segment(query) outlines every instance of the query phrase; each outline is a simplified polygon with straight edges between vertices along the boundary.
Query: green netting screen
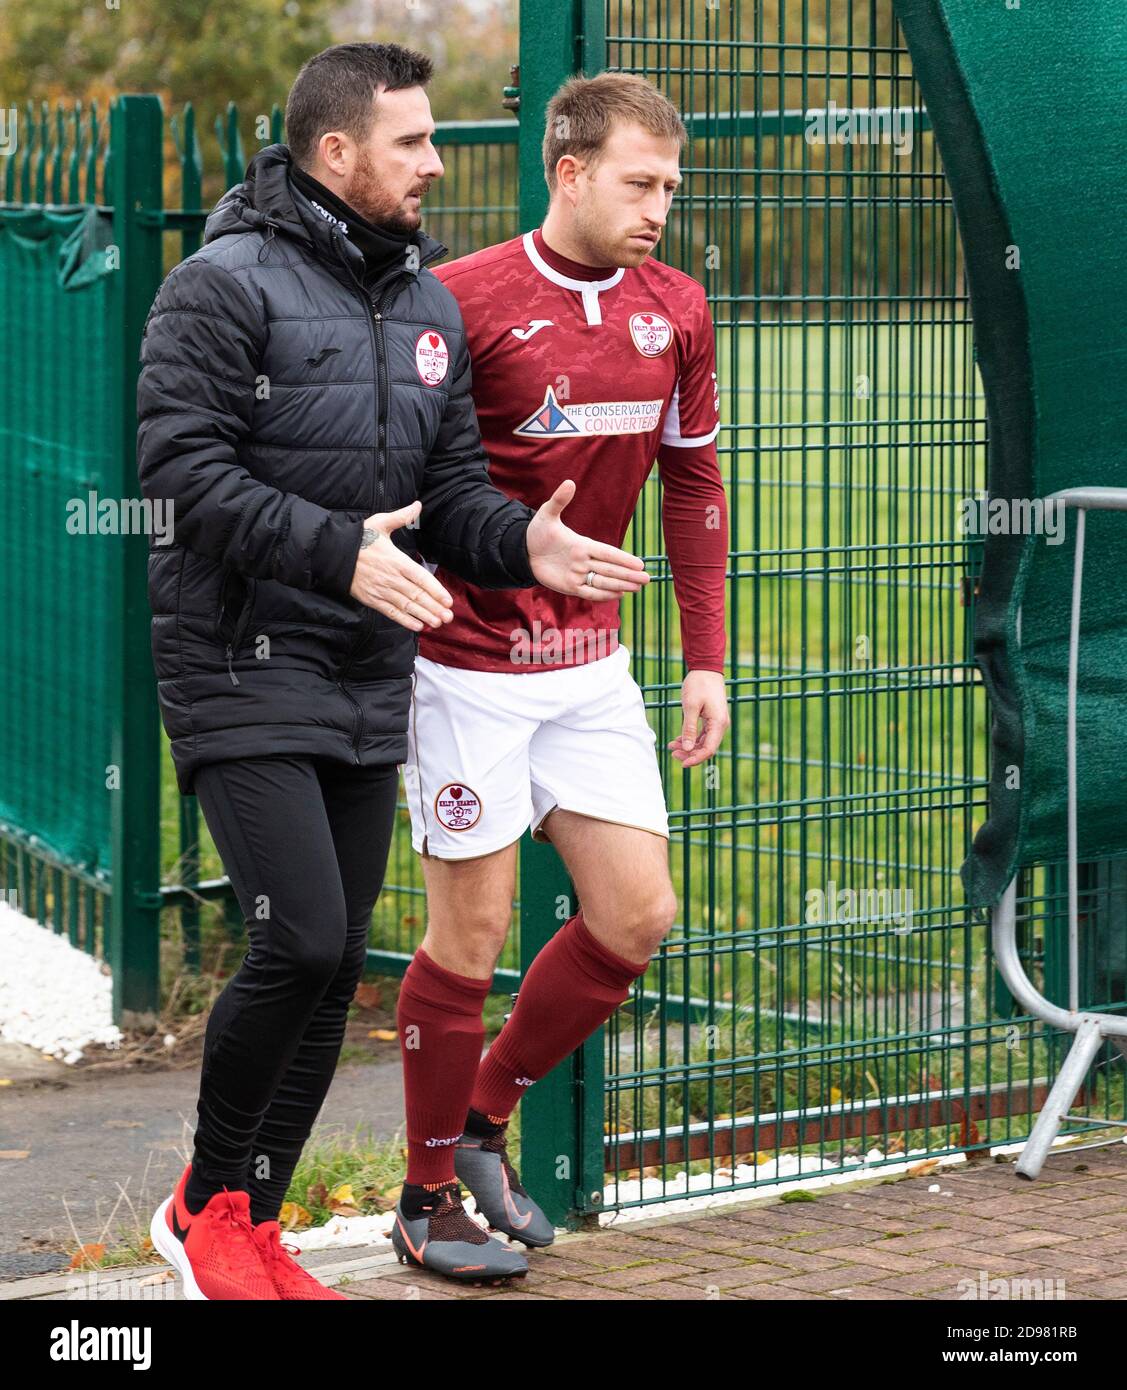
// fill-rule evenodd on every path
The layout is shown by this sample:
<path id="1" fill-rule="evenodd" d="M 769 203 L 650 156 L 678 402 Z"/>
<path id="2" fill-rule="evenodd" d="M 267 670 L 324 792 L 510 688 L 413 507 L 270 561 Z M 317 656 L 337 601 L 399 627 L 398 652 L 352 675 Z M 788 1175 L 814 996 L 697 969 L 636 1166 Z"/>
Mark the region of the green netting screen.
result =
<path id="1" fill-rule="evenodd" d="M 964 245 L 990 429 L 988 488 L 991 500 L 1038 499 L 1066 487 L 1127 483 L 1127 337 L 1122 295 L 1127 263 L 1123 234 L 1127 209 L 1122 153 L 1127 135 L 1127 12 L 1120 0 L 1089 0 L 1084 6 L 984 5 L 977 0 L 900 0 L 897 7 L 941 148 Z M 1066 857 L 1066 708 L 1069 628 L 1075 542 L 1075 512 L 1063 518 L 1027 513 L 1041 534 L 1014 533 L 1014 509 L 994 513 L 999 531 L 987 533 L 974 645 L 993 702 L 991 812 L 962 870 L 971 902 L 992 906 L 1018 868 Z M 1079 855 L 1093 859 L 1127 852 L 1127 762 L 1122 747 L 1127 694 L 1127 617 L 1121 586 L 1127 559 L 1127 517 L 1093 511 L 1088 519 L 1079 668 L 1078 725 Z"/>
<path id="2" fill-rule="evenodd" d="M 0 207 L 0 340 L 7 345 L 8 369 L 0 374 L 0 554 L 0 606 L 4 629 L 4 677 L 0 687 L 0 823 L 68 864 L 108 875 L 110 854 L 110 793 L 105 783 L 111 721 L 110 665 L 105 652 L 106 633 L 113 616 L 113 537 L 67 532 L 68 517 L 80 521 L 78 506 L 89 516 L 91 493 L 105 498 L 112 488 L 116 400 L 112 384 L 105 246 L 108 219 L 89 208 Z"/>

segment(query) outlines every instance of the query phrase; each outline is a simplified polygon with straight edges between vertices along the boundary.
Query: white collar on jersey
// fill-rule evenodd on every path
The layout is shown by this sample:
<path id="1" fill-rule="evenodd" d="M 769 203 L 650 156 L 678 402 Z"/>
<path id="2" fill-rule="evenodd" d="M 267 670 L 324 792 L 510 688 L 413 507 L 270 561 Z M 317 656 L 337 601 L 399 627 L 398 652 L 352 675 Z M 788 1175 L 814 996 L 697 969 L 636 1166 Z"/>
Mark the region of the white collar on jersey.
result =
<path id="1" fill-rule="evenodd" d="M 535 246 L 533 232 L 529 230 L 523 237 L 524 248 L 532 264 L 545 278 L 564 288 L 581 292 L 587 323 L 596 326 L 601 325 L 602 321 L 599 294 L 618 285 L 624 276 L 625 268 L 620 266 L 613 275 L 606 280 L 596 281 L 577 280 L 563 275 L 546 262 Z"/>

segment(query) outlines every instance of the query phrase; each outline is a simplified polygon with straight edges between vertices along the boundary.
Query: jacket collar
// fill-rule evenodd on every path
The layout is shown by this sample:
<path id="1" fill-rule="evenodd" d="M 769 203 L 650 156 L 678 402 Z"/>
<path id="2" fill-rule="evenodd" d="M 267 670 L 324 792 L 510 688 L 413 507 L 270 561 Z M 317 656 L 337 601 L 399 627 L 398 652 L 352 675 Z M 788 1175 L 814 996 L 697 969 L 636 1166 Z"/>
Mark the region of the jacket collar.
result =
<path id="1" fill-rule="evenodd" d="M 229 233 L 250 230 L 264 230 L 265 240 L 259 259 L 266 260 L 271 240 L 276 233 L 306 244 L 340 278 L 349 283 L 362 282 L 366 263 L 360 250 L 316 212 L 304 194 L 294 186 L 291 176 L 292 156 L 287 145 L 280 142 L 260 149 L 249 162 L 244 181 L 227 190 L 217 203 L 205 222 L 204 244 Z M 449 249 L 420 229 L 416 236 L 420 269 L 446 254 Z M 405 264 L 398 273 L 418 277 Z"/>

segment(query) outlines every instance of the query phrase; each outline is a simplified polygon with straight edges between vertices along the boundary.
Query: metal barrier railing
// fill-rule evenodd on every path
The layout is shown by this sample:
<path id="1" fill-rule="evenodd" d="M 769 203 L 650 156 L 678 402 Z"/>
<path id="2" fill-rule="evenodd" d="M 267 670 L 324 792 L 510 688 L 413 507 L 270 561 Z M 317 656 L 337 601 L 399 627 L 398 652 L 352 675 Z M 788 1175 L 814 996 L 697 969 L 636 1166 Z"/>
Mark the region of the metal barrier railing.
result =
<path id="1" fill-rule="evenodd" d="M 1008 885 L 993 915 L 993 946 L 998 969 L 1018 1004 L 1028 1013 L 1060 1031 L 1076 1035 L 1015 1167 L 1020 1176 L 1035 1180 L 1104 1042 L 1110 1040 L 1127 1058 L 1127 1015 L 1080 1009 L 1079 897 L 1077 735 L 1078 677 L 1086 523 L 1088 510 L 1127 511 L 1127 488 L 1079 487 L 1057 491 L 1044 500 L 1075 510 L 1076 522 L 1068 659 L 1066 748 L 1067 768 L 1067 867 L 1068 893 L 1067 1008 L 1053 1003 L 1028 978 L 1017 947 L 1017 877 Z M 1107 1117 L 1086 1122 L 1077 1132 L 1114 1126 L 1127 1128 L 1127 1121 Z M 1069 1152 L 1093 1145 L 1072 1145 Z"/>

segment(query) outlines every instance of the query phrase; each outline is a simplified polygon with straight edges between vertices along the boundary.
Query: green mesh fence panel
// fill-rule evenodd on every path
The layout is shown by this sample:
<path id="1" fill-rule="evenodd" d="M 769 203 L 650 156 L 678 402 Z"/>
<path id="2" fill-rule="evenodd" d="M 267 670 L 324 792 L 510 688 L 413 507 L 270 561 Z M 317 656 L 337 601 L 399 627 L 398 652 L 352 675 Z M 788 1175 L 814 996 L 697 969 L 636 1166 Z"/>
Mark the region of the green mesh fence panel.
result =
<path id="1" fill-rule="evenodd" d="M 112 615 L 112 537 L 66 532 L 80 520 L 75 506 L 89 516 L 90 493 L 106 498 L 113 478 L 113 413 L 118 404 L 112 392 L 104 247 L 108 240 L 108 219 L 90 209 L 0 206 L 0 340 L 5 346 L 5 368 L 0 374 L 0 554 L 0 606 L 5 636 L 0 701 L 0 815 L 3 827 L 74 867 L 109 875 L 110 795 L 105 783 L 111 724 L 110 681 L 104 641 Z"/>

